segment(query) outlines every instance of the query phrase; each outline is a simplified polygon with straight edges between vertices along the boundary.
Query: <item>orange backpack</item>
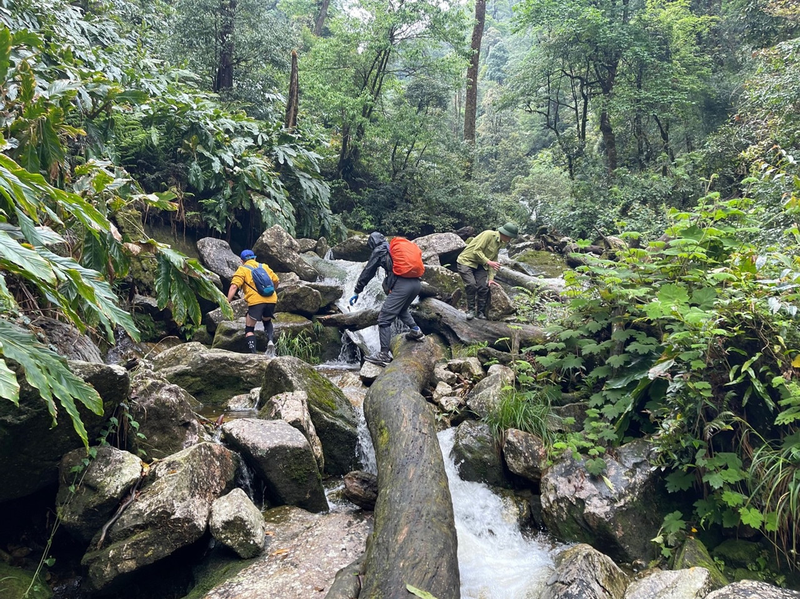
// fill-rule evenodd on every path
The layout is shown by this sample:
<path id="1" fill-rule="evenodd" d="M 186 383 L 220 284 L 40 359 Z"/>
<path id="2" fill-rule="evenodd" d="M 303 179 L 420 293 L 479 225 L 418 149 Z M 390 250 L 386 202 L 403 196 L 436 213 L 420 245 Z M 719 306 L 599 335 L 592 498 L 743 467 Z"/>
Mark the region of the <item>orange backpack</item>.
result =
<path id="1" fill-rule="evenodd" d="M 421 249 L 414 243 L 402 237 L 394 237 L 389 244 L 389 252 L 393 262 L 393 266 L 392 270 L 395 275 L 405 278 L 421 278 L 424 272 L 424 268 Z"/>

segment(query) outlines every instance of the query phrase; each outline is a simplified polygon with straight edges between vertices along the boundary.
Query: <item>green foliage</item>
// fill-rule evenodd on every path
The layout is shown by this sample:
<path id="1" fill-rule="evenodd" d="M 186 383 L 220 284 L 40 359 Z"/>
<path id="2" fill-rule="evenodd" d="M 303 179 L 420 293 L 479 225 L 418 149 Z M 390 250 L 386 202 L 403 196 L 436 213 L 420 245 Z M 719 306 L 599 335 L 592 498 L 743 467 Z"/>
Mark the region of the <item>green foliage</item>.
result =
<path id="1" fill-rule="evenodd" d="M 518 391 L 512 388 L 503 394 L 499 402 L 484 419 L 496 439 L 502 438 L 504 431 L 512 428 L 520 430 L 536 435 L 548 446 L 552 443 L 554 436 L 552 432 L 554 416 L 551 412 L 551 394 L 560 392 L 552 387 L 545 387 L 534 391 Z"/>
<path id="2" fill-rule="evenodd" d="M 301 331 L 300 333 L 294 336 L 284 333 L 278 336 L 276 340 L 276 354 L 281 356 L 288 355 L 296 357 L 310 364 L 319 364 L 320 344 L 313 340 L 312 335 L 305 331 Z"/>

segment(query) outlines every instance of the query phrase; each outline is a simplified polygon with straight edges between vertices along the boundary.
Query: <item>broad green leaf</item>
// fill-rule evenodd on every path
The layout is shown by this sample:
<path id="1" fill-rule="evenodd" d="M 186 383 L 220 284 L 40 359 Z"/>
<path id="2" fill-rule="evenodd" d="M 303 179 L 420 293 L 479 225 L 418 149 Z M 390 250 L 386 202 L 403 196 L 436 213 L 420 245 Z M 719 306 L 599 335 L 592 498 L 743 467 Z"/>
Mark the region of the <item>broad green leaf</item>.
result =
<path id="1" fill-rule="evenodd" d="M 743 524 L 750 526 L 755 529 L 760 529 L 761 526 L 764 520 L 763 516 L 760 511 L 754 508 L 743 507 L 738 510 Z"/>
<path id="2" fill-rule="evenodd" d="M 432 594 L 426 591 L 421 590 L 409 584 L 406 584 L 406 589 L 412 594 L 423 599 L 437 599 Z"/>
<path id="3" fill-rule="evenodd" d="M 5 361 L 0 360 L 0 396 L 9 400 L 18 406 L 19 400 L 19 385 L 15 374 L 8 367 Z M 2 354 L 2 346 L 0 343 L 0 354 Z"/>
<path id="4" fill-rule="evenodd" d="M 658 299 L 662 304 L 675 305 L 688 303 L 689 299 L 687 290 L 683 287 L 673 284 L 667 284 L 660 287 L 657 295 Z"/>
<path id="5" fill-rule="evenodd" d="M 33 278 L 38 279 L 47 284 L 52 285 L 56 284 L 56 277 L 50 265 L 47 261 L 34 250 L 24 246 L 13 239 L 6 231 L 0 230 L 0 263 L 6 261 L 14 264 L 22 271 L 26 273 Z"/>

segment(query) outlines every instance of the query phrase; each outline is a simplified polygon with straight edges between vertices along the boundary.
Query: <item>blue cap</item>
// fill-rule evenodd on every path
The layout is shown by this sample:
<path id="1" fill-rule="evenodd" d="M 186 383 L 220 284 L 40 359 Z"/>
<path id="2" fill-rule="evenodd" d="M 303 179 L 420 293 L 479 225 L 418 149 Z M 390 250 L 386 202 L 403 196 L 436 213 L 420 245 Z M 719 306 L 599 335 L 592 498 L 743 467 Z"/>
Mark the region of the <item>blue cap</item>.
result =
<path id="1" fill-rule="evenodd" d="M 246 261 L 247 260 L 254 259 L 255 255 L 253 251 L 249 249 L 247 249 L 242 251 L 240 255 L 241 259 Z"/>

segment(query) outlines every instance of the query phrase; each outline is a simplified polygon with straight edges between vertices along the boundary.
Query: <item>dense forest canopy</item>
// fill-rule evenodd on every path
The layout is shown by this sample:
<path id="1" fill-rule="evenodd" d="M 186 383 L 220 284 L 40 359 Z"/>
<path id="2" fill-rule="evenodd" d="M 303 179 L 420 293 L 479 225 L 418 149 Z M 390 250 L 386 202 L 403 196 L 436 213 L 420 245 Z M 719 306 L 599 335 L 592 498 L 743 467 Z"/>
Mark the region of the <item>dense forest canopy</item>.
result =
<path id="1" fill-rule="evenodd" d="M 265 228 L 278 224 L 297 237 L 342 239 L 349 229 L 413 236 L 470 226 L 483 230 L 513 218 L 529 234 L 543 229 L 584 242 L 617 234 L 629 242 L 613 261 L 597 258 L 567 277 L 572 301 L 558 320 L 548 311 L 538 316 L 552 325 L 553 343 L 528 349 L 518 401 L 543 403 L 564 390 L 586 395 L 591 407 L 583 434 L 559 440 L 557 446 L 588 454 L 593 475 L 603 473 L 605 451 L 627 439 L 645 434 L 657 439 L 676 494 L 694 487 L 703 498 L 667 521 L 660 542 L 666 554 L 692 526 L 749 526 L 769 536 L 792 567 L 798 532 L 800 388 L 796 381 L 800 358 L 797 324 L 800 175 L 795 158 L 800 138 L 800 12 L 793 0 L 490 0 L 482 6 L 426 0 L 278 0 L 260 3 L 249 0 L 0 0 L 0 90 L 3 102 L 0 148 L 0 395 L 17 402 L 21 377 L 40 390 L 55 420 L 63 408 L 86 440 L 74 402 L 99 410 L 98 397 L 25 327 L 31 313 L 56 314 L 112 343 L 121 330 L 136 339 L 138 325 L 122 305 L 135 292 L 150 294 L 171 311 L 187 337 L 201 321 L 200 297 L 230 308 L 200 263 L 147 236 L 141 218 L 196 236 L 224 237 L 235 248 L 248 247 Z M 298 95 L 290 93 L 292 50 L 297 52 Z M 467 81 L 467 68 L 477 55 L 477 81 Z M 475 112 L 468 110 L 470 85 L 477 91 Z M 296 100 L 297 122 L 285 116 Z"/>

